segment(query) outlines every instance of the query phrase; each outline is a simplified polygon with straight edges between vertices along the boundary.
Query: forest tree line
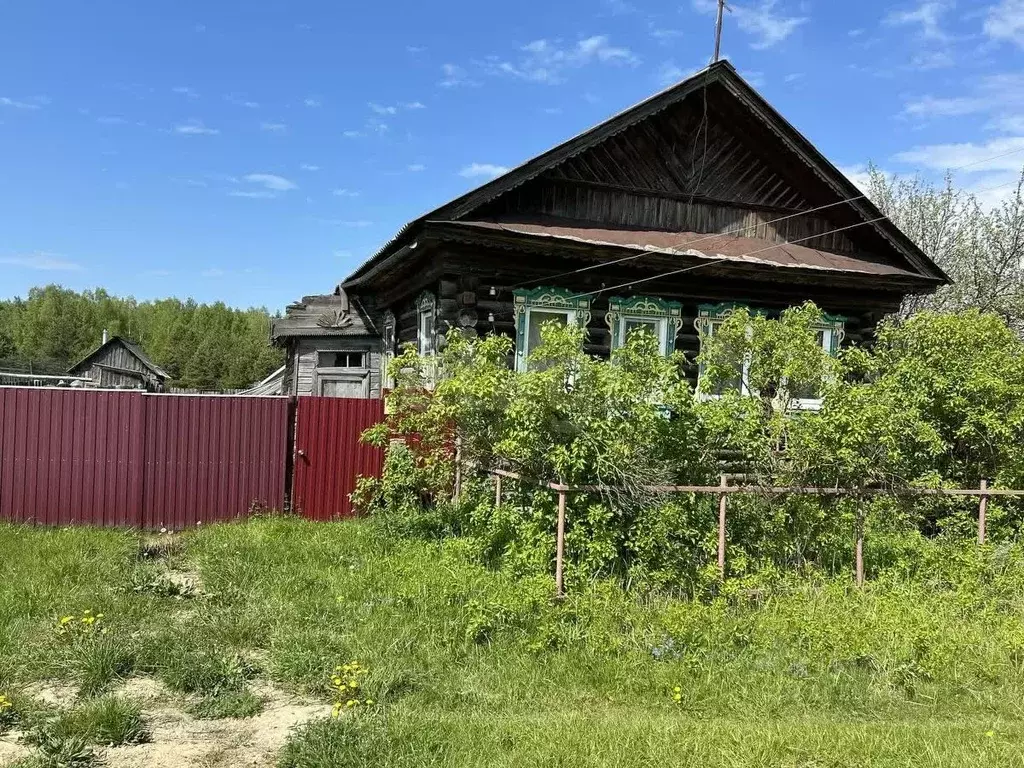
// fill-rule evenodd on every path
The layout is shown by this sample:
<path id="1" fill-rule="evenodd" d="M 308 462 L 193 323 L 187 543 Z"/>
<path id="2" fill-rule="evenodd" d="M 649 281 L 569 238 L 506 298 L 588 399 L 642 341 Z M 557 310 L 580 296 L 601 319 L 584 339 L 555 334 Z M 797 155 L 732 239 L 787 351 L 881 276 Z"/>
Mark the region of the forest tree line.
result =
<path id="1" fill-rule="evenodd" d="M 265 308 L 236 309 L 219 302 L 207 304 L 173 298 L 139 302 L 131 297 L 116 297 L 101 289 L 79 292 L 54 285 L 32 288 L 26 297 L 0 301 L 0 370 L 61 374 L 101 344 L 103 331 L 135 341 L 155 363 L 167 370 L 174 386 L 207 390 L 240 389 L 259 381 L 283 363 L 283 352 L 269 344 L 271 315 Z"/>

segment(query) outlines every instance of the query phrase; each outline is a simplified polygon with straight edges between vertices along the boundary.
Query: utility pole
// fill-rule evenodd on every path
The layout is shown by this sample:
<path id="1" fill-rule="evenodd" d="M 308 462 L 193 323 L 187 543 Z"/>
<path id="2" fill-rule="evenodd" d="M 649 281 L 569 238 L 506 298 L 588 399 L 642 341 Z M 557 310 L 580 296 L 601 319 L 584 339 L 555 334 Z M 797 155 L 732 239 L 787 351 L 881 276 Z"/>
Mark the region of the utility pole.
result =
<path id="1" fill-rule="evenodd" d="M 726 8 L 726 4 L 725 0 L 718 0 L 717 16 L 715 34 L 715 40 L 713 62 L 719 61 L 724 12 Z"/>

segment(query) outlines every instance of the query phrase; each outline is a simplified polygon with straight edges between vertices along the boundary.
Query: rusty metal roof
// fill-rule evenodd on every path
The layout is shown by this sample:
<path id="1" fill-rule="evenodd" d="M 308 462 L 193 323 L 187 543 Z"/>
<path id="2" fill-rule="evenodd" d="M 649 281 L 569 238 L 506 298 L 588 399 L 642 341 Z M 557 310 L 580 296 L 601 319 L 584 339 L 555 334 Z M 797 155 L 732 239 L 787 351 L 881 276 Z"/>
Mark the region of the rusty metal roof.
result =
<path id="1" fill-rule="evenodd" d="M 479 230 L 508 233 L 535 238 L 544 238 L 669 255 L 674 255 L 766 266 L 918 278 L 918 274 L 887 264 L 829 252 L 805 246 L 729 235 L 711 235 L 692 232 L 676 232 L 571 226 L 547 223 L 467 221 L 436 223 Z"/>

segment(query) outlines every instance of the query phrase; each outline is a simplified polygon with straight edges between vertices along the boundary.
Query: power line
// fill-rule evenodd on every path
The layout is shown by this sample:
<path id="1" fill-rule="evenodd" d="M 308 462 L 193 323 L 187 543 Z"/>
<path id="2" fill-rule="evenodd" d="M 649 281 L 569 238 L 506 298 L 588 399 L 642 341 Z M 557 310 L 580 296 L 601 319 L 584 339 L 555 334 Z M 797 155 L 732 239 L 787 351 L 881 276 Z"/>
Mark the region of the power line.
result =
<path id="1" fill-rule="evenodd" d="M 766 251 L 790 245 L 797 244 L 803 241 L 841 232 L 875 223 L 890 218 L 886 214 L 879 217 L 789 241 L 777 243 L 732 257 L 723 257 L 709 260 L 703 263 L 633 280 L 612 286 L 604 286 L 596 290 L 572 295 L 570 300 L 625 288 L 629 288 L 635 285 L 696 270 L 705 267 L 726 262 L 734 261 Z M 1017 179 L 997 185 L 976 191 L 976 195 L 1018 183 Z"/>
<path id="2" fill-rule="evenodd" d="M 764 226 L 768 226 L 801 216 L 813 214 L 834 207 L 868 198 L 866 192 L 855 196 L 805 210 L 796 212 L 755 224 L 715 233 L 709 233 L 671 247 L 675 248 L 683 248 L 718 237 L 734 235 Z M 507 290 L 513 290 L 524 286 L 568 276 L 648 256 L 649 251 L 625 256 L 611 260 L 584 266 L 563 272 L 532 279 L 510 286 Z M 948 169 L 950 174 L 964 169 L 1023 152 L 1024 146 L 1019 148 Z M 977 190 L 971 194 L 978 194 L 997 189 L 1015 182 L 1009 182 L 986 189 Z M 823 236 L 826 232 L 813 237 Z"/>

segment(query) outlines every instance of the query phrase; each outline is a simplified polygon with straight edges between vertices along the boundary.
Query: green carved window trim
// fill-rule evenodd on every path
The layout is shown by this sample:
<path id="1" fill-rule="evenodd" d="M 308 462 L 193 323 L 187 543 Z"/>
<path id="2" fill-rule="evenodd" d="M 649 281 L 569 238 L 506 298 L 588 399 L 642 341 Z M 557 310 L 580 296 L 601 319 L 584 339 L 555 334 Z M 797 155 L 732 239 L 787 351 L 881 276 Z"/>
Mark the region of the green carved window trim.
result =
<path id="1" fill-rule="evenodd" d="M 590 297 L 581 297 L 566 289 L 542 286 L 531 290 L 513 290 L 513 313 L 516 330 L 515 370 L 522 372 L 526 371 L 527 367 L 529 328 L 531 312 L 535 310 L 564 313 L 568 322 L 574 322 L 585 328 L 591 320 Z"/>
<path id="2" fill-rule="evenodd" d="M 676 338 L 683 324 L 681 303 L 652 297 L 635 296 L 630 298 L 620 297 L 609 298 L 609 310 L 604 319 L 611 333 L 611 351 L 621 348 L 625 343 L 625 323 L 630 320 L 639 320 L 656 321 L 658 327 L 659 345 L 662 354 L 669 355 L 675 350 Z"/>
<path id="3" fill-rule="evenodd" d="M 694 324 L 702 343 L 704 338 L 713 333 L 713 328 L 725 320 L 738 308 L 745 308 L 752 314 L 760 316 L 770 316 L 777 313 L 759 308 L 752 308 L 744 304 L 735 302 L 723 302 L 716 304 L 702 304 L 698 306 L 698 314 Z M 847 320 L 846 316 L 823 313 L 821 322 L 811 327 L 814 332 L 823 331 L 823 348 L 833 357 L 838 355 L 842 342 L 845 338 L 845 324 Z M 741 390 L 743 394 L 751 394 L 747 391 L 746 382 L 750 361 L 744 359 L 741 377 Z M 821 402 L 819 398 L 805 398 L 797 401 L 797 407 L 812 409 Z M 698 381 L 704 374 L 704 365 L 700 364 L 698 371 Z"/>

